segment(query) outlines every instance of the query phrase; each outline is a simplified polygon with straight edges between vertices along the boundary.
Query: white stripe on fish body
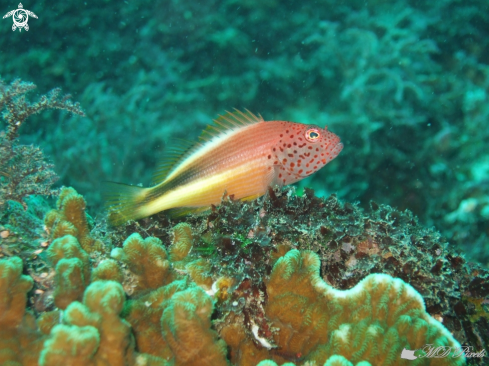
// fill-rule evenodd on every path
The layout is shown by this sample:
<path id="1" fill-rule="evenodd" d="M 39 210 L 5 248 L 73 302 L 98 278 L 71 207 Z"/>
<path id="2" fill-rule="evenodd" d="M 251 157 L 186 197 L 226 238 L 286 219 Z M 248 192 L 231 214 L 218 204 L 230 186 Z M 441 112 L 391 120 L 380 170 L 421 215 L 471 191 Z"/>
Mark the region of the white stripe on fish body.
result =
<path id="1" fill-rule="evenodd" d="M 227 132 L 224 134 L 216 137 L 210 141 L 205 143 L 190 156 L 186 159 L 171 172 L 164 181 L 169 181 L 173 178 L 177 176 L 181 173 L 193 163 L 195 163 L 199 158 L 203 157 L 211 151 L 216 148 L 226 140 L 235 135 L 241 132 L 241 130 L 246 127 L 241 127 L 241 128 Z"/>
<path id="2" fill-rule="evenodd" d="M 204 174 L 214 174 L 222 170 L 226 170 L 242 164 L 257 157 L 256 155 L 265 153 L 264 148 L 269 148 L 279 138 L 274 132 L 278 125 L 273 122 L 260 122 L 255 124 L 246 126 L 241 126 L 237 129 L 223 135 L 220 135 L 205 143 L 178 165 L 162 183 L 168 182 L 182 174 L 193 166 L 197 166 L 199 171 Z M 257 136 L 253 133 L 252 129 L 262 129 L 265 123 L 268 128 L 264 130 L 262 135 Z"/>
<path id="3" fill-rule="evenodd" d="M 186 168 L 190 167 L 192 163 L 196 163 L 200 158 L 204 157 L 208 154 L 214 150 L 219 148 L 226 144 L 226 140 L 228 140 L 237 135 L 244 133 L 262 123 L 267 123 L 265 122 L 259 122 L 253 125 L 241 126 L 237 126 L 235 129 L 229 130 L 222 134 L 216 136 L 209 141 L 202 144 L 200 148 L 199 148 L 172 171 L 167 177 L 164 181 L 168 181 L 177 176 L 182 172 L 184 172 Z"/>

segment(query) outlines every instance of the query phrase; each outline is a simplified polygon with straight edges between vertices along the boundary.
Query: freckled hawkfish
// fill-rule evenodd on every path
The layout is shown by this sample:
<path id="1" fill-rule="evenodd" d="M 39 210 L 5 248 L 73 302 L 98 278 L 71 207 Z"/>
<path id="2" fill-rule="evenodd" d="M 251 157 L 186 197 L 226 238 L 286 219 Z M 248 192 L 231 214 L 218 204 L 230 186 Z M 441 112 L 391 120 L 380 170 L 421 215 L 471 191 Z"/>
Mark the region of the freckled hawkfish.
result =
<path id="1" fill-rule="evenodd" d="M 282 186 L 296 182 L 316 172 L 333 159 L 341 152 L 343 145 L 337 135 L 317 126 L 284 121 L 266 121 L 259 115 L 236 110 L 220 116 L 202 134 L 196 143 L 185 142 L 173 149 L 153 176 L 154 187 L 145 188 L 117 183 L 108 183 L 105 195 L 106 203 L 111 213 L 109 216 L 111 224 L 117 225 L 129 220 L 139 219 L 166 210 L 176 213 L 201 209 L 220 202 L 225 192 L 236 199 L 251 200 L 266 194 L 268 186 Z"/>

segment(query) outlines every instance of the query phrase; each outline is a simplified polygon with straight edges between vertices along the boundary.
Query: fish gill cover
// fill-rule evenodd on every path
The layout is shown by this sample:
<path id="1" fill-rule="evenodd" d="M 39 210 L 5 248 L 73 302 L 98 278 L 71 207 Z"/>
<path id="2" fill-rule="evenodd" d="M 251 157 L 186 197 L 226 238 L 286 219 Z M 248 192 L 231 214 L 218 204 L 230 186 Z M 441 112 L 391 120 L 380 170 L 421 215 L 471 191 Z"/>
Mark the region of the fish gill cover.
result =
<path id="1" fill-rule="evenodd" d="M 417 324 L 415 336 L 438 333 L 437 344 L 466 345 L 488 350 L 489 158 L 487 150 L 489 106 L 489 11 L 487 1 L 349 1 L 297 2 L 213 0 L 202 3 L 192 1 L 101 3 L 72 2 L 23 4 L 39 17 L 29 21 L 30 29 L 12 32 L 10 18 L 0 22 L 2 134 L 0 144 L 0 253 L 1 361 L 16 364 L 54 364 L 68 356 L 61 350 L 76 349 L 72 363 L 185 365 L 197 360 L 217 366 L 220 362 L 246 365 L 284 363 L 305 364 L 401 364 L 400 350 L 419 347 L 411 342 L 409 324 Z M 148 186 L 159 163 L 175 139 L 194 140 L 216 115 L 232 108 L 248 109 L 269 119 L 294 121 L 327 127 L 341 138 L 345 147 L 340 157 L 292 189 L 270 191 L 256 202 L 234 202 L 231 196 L 208 212 L 172 220 L 163 213 L 115 228 L 107 225 L 101 199 L 101 182 L 109 180 Z M 400 317 L 363 318 L 335 320 L 325 315 L 347 296 L 333 290 L 353 289 L 372 298 L 391 299 L 409 294 L 414 307 Z M 183 220 L 191 242 L 180 242 L 175 225 Z M 60 95 L 58 86 L 71 93 L 83 108 Z M 179 345 L 181 339 L 202 340 L 199 346 Z M 377 291 L 379 285 L 403 290 L 397 293 Z M 297 338 L 287 344 L 286 328 L 297 333 Z M 317 301 L 316 296 L 330 298 L 331 304 Z M 353 349 L 341 341 L 353 337 Z M 192 334 L 175 325 L 184 322 Z M 324 324 L 325 328 L 311 329 L 310 324 Z M 485 363 L 474 356 L 467 363 Z M 318 333 L 316 344 L 306 337 Z M 393 278 L 367 277 L 383 273 Z M 73 113 L 52 112 L 57 107 Z M 18 7 L 12 3 L 4 13 Z"/>

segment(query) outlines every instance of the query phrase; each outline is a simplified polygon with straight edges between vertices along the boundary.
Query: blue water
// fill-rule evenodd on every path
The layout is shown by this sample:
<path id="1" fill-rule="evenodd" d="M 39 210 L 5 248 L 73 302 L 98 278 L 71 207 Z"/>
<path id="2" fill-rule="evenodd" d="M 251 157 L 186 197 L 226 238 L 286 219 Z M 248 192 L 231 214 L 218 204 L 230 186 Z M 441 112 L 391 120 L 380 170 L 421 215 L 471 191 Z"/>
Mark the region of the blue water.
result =
<path id="1" fill-rule="evenodd" d="M 249 1 L 174 1 L 161 3 L 149 1 L 87 3 L 82 1 L 25 3 L 23 7 L 37 15 L 28 18 L 29 29 L 12 30 L 13 18 L 2 19 L 0 30 L 0 75 L 7 83 L 18 77 L 39 86 L 30 98 L 59 86 L 81 104 L 88 117 L 81 118 L 62 113 L 47 112 L 31 118 L 20 131 L 22 142 L 38 144 L 55 165 L 60 184 L 73 186 L 86 197 L 93 213 L 100 212 L 100 182 L 106 180 L 148 185 L 155 166 L 164 154 L 166 143 L 176 138 L 195 139 L 206 125 L 223 111 L 239 108 L 262 114 L 266 120 L 285 120 L 326 125 L 343 139 L 345 147 L 339 158 L 299 186 L 312 187 L 321 197 L 335 193 L 343 200 L 367 207 L 370 200 L 413 211 L 424 225 L 435 227 L 472 260 L 487 266 L 489 262 L 489 197 L 488 193 L 489 161 L 486 145 L 487 136 L 489 72 L 488 35 L 489 30 L 488 5 L 486 1 L 394 1 L 325 1 L 307 2 Z M 18 4 L 3 2 L 3 13 L 17 9 Z"/>
<path id="2" fill-rule="evenodd" d="M 38 146 L 51 166 L 41 165 L 51 173 L 45 180 L 33 180 L 34 193 L 45 193 L 62 186 L 72 186 L 87 200 L 87 210 L 96 225 L 104 218 L 101 193 L 104 180 L 146 186 L 170 144 L 177 139 L 196 140 L 208 123 L 227 110 L 246 109 L 269 120 L 283 120 L 325 126 L 340 137 L 345 147 L 339 156 L 314 175 L 296 184 L 299 196 L 307 186 L 323 198 L 335 193 L 339 199 L 369 210 L 372 201 L 413 212 L 422 226 L 438 229 L 452 251 L 481 266 L 489 268 L 489 58 L 489 4 L 488 0 L 304 1 L 255 0 L 83 1 L 28 1 L 21 3 L 1 1 L 0 13 L 10 15 L 0 20 L 0 77 L 6 85 L 19 78 L 38 87 L 25 95 L 32 102 L 58 86 L 83 108 L 85 117 L 57 110 L 45 110 L 22 123 L 12 145 L 32 152 Z M 55 204 L 52 198 L 28 197 L 29 192 L 12 191 L 10 170 L 17 166 L 41 168 L 30 160 L 9 160 L 14 154 L 2 139 L 9 133 L 5 114 L 0 123 L 0 233 L 7 219 L 21 227 L 42 227 L 44 214 Z M 464 325 L 478 321 L 481 329 L 487 329 L 487 310 L 481 311 L 488 278 L 472 285 L 481 292 L 467 294 L 464 289 L 451 289 L 460 295 L 477 297 L 471 308 L 485 314 L 477 318 L 454 310 L 453 317 L 466 316 Z M 0 256 L 9 256 L 7 238 L 2 237 Z M 25 235 L 33 238 L 39 232 L 26 230 Z M 55 173 L 59 178 L 52 186 L 48 183 Z M 8 107 L 0 104 L 2 114 Z M 6 202 L 19 196 L 18 202 Z M 23 251 L 24 259 L 32 255 Z"/>

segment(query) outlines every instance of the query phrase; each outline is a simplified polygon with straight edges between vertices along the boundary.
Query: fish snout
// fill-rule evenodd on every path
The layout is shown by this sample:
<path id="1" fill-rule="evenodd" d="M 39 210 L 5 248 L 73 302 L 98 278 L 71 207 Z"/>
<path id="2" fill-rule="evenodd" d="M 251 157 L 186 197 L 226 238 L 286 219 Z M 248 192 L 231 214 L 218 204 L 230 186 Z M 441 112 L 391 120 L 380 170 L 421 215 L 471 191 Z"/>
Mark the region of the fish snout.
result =
<path id="1" fill-rule="evenodd" d="M 343 148 L 343 143 L 340 142 L 339 137 L 338 140 L 329 145 L 326 150 L 328 154 L 327 153 L 327 158 L 325 164 L 329 163 L 331 161 L 337 157 L 342 150 Z"/>
<path id="2" fill-rule="evenodd" d="M 335 157 L 339 155 L 339 154 L 342 150 L 344 146 L 343 143 L 339 142 L 333 147 L 332 153 L 334 156 Z"/>

